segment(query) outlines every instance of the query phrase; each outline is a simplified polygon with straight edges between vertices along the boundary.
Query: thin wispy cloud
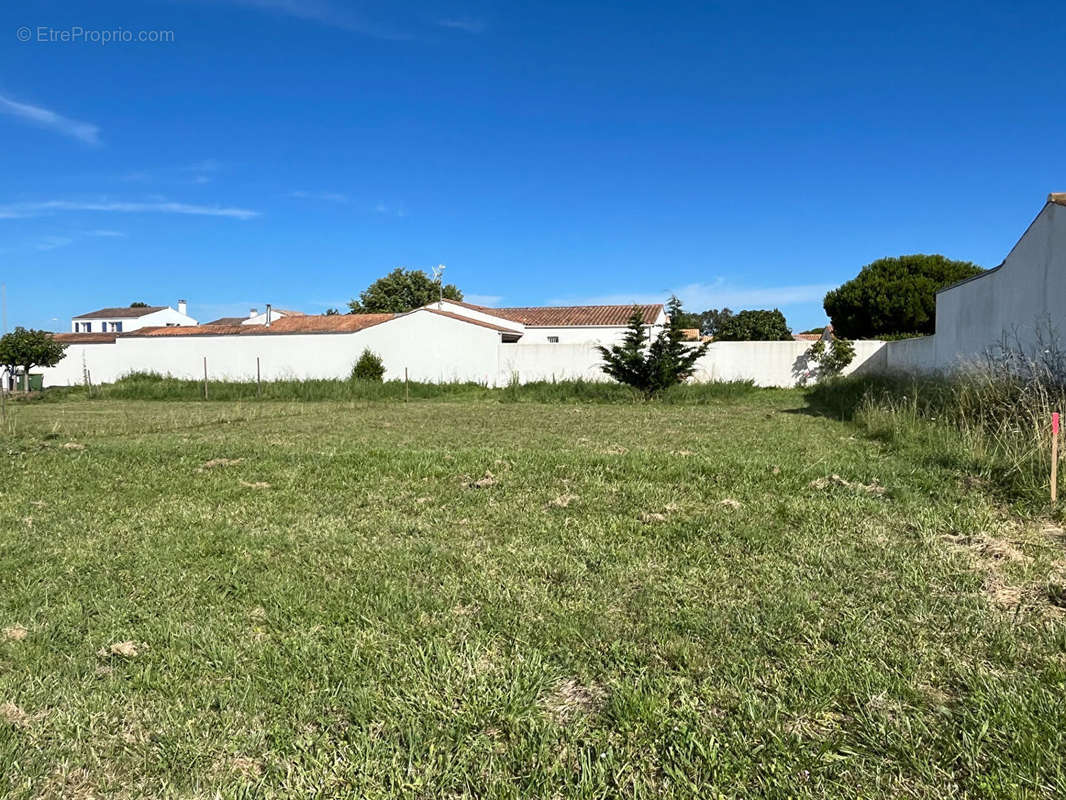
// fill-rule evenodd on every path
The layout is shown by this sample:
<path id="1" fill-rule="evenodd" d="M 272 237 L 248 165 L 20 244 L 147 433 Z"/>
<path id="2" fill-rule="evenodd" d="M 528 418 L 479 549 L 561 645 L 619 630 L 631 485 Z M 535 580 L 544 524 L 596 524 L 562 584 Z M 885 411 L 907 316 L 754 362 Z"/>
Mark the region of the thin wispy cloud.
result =
<path id="1" fill-rule="evenodd" d="M 61 236 L 46 236 L 34 245 L 33 249 L 44 252 L 52 250 L 66 246 L 72 243 L 73 239 Z"/>
<path id="2" fill-rule="evenodd" d="M 127 234 L 121 231 L 106 229 L 93 229 L 95 230 L 86 231 L 85 235 L 94 237 L 107 238 L 126 238 Z"/>
<path id="3" fill-rule="evenodd" d="M 440 19 L 437 24 L 441 27 L 458 30 L 474 35 L 483 33 L 486 29 L 486 24 L 481 20 L 465 18 L 458 18 L 456 19 Z"/>
<path id="4" fill-rule="evenodd" d="M 99 136 L 99 127 L 93 124 L 72 119 L 45 108 L 15 101 L 0 94 L 0 112 L 28 123 L 81 141 L 90 145 L 97 146 L 101 144 Z"/>
<path id="5" fill-rule="evenodd" d="M 156 213 L 221 217 L 246 220 L 259 216 L 259 212 L 243 208 L 201 205 L 175 202 L 127 202 L 105 201 L 90 202 L 82 201 L 53 200 L 40 202 L 15 203 L 0 205 L 0 219 L 12 219 L 42 216 L 58 212 L 71 211 L 126 213 Z"/>
<path id="6" fill-rule="evenodd" d="M 222 0 L 231 5 L 241 6 L 322 24 L 377 38 L 389 40 L 402 40 L 412 38 L 410 34 L 398 30 L 387 24 L 376 21 L 350 8 L 328 0 Z"/>
<path id="7" fill-rule="evenodd" d="M 605 304 L 654 303 L 663 302 L 672 294 L 678 297 L 687 310 L 700 311 L 711 308 L 752 309 L 770 308 L 822 301 L 826 293 L 835 286 L 830 284 L 810 284 L 764 287 L 744 287 L 731 284 L 722 278 L 709 283 L 693 283 L 662 292 L 648 292 L 614 293 L 582 298 L 559 298 L 549 301 L 552 305 L 581 304 Z"/>
<path id="8" fill-rule="evenodd" d="M 337 192 L 323 191 L 310 191 L 298 190 L 290 193 L 290 197 L 300 199 L 315 200 L 339 203 L 347 203 L 349 199 L 346 195 Z"/>
<path id="9" fill-rule="evenodd" d="M 388 216 L 405 217 L 407 213 L 403 206 L 392 206 L 383 202 L 378 202 L 374 208 L 374 212 L 379 215 Z"/>

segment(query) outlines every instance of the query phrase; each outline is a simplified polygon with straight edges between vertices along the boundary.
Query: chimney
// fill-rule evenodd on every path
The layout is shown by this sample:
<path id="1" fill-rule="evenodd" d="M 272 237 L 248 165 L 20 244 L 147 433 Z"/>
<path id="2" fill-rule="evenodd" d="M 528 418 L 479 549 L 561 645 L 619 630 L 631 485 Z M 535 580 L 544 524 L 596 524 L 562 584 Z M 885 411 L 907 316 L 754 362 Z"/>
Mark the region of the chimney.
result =
<path id="1" fill-rule="evenodd" d="M 253 318 L 257 316 L 258 312 L 257 308 L 251 308 L 249 314 L 249 318 Z"/>
<path id="2" fill-rule="evenodd" d="M 272 309 L 271 304 L 266 304 L 265 320 L 265 324 L 268 328 L 271 324 L 272 320 Z"/>
<path id="3" fill-rule="evenodd" d="M 187 313 L 187 304 L 185 299 L 179 299 L 177 305 L 177 310 L 179 314 L 186 315 Z"/>

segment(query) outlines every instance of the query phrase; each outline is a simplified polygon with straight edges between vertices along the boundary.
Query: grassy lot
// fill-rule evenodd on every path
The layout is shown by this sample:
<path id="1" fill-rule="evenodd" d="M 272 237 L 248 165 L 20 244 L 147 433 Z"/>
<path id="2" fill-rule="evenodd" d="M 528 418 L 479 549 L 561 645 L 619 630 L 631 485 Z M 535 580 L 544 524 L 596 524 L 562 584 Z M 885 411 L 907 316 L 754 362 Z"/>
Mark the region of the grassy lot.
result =
<path id="1" fill-rule="evenodd" d="M 1066 593 L 1060 592 L 1066 540 L 1057 525 L 1005 508 L 955 465 L 864 436 L 852 425 L 807 413 L 798 392 L 769 390 L 708 405 L 499 403 L 486 401 L 299 403 L 76 401 L 16 405 L 0 448 L 0 795 L 7 797 L 881 797 L 1062 797 L 1066 790 Z"/>

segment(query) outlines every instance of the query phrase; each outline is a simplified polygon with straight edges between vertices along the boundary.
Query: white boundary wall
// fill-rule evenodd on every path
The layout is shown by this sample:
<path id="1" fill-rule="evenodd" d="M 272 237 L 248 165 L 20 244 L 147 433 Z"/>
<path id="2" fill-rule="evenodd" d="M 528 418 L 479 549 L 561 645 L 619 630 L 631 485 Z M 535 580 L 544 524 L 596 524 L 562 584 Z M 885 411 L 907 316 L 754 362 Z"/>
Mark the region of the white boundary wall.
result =
<path id="1" fill-rule="evenodd" d="M 129 372 L 154 372 L 197 381 L 203 378 L 203 360 L 206 356 L 209 379 L 255 380 L 258 356 L 263 380 L 333 378 L 346 378 L 365 347 L 381 356 L 386 367 L 386 379 L 403 379 L 406 366 L 410 380 L 432 382 L 465 381 L 501 386 L 516 378 L 521 382 L 582 379 L 595 381 L 608 379 L 601 369 L 601 357 L 593 344 L 502 344 L 496 331 L 438 315 L 415 313 L 359 332 L 343 333 L 200 336 L 119 337 L 114 344 L 71 344 L 63 361 L 55 368 L 44 370 L 46 386 L 82 385 L 86 368 L 94 384 L 113 382 Z M 808 372 L 804 355 L 812 342 L 779 342 L 724 342 L 712 344 L 707 354 L 697 362 L 695 381 L 753 380 L 758 386 L 795 386 Z M 869 372 L 885 370 L 885 344 L 878 341 L 856 341 L 856 358 L 846 372 Z"/>

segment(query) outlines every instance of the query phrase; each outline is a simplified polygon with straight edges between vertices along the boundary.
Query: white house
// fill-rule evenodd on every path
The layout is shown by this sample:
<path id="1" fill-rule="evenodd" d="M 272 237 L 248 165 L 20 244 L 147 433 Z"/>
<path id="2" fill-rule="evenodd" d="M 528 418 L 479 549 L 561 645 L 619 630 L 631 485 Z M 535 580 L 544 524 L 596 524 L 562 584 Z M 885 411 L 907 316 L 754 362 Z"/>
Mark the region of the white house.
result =
<path id="1" fill-rule="evenodd" d="M 187 305 L 185 300 L 178 300 L 177 310 L 167 306 L 138 306 L 106 308 L 73 317 L 71 321 L 71 333 L 126 333 L 143 328 L 161 326 L 168 327 L 197 325 L 197 321 L 186 313 Z"/>
<path id="2" fill-rule="evenodd" d="M 638 304 L 493 308 L 445 299 L 424 307 L 438 309 L 469 318 L 492 322 L 514 330 L 521 334 L 521 344 L 579 344 L 608 345 L 617 343 L 623 338 L 634 308 L 639 309 L 647 325 L 649 332 L 652 336 L 666 324 L 667 318 L 663 304 Z"/>

